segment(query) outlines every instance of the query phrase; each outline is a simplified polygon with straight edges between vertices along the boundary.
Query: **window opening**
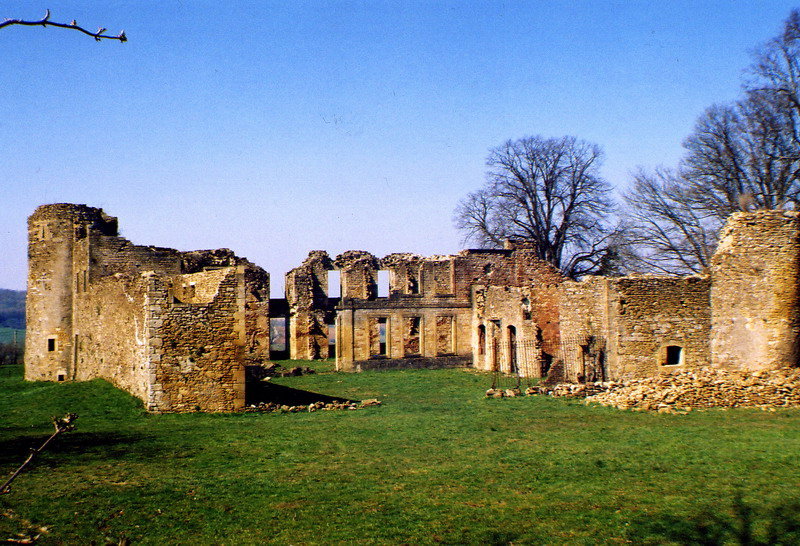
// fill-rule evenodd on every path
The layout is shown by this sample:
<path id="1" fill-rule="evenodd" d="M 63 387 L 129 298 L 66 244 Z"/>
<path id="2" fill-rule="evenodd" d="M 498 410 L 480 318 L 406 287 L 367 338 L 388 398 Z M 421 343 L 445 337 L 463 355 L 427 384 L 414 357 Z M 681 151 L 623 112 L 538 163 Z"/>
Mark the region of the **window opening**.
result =
<path id="1" fill-rule="evenodd" d="M 336 327 L 335 323 L 331 323 L 333 324 L 328 324 L 328 344 L 329 350 L 328 352 L 329 358 L 335 354 L 336 342 Z"/>
<path id="2" fill-rule="evenodd" d="M 287 350 L 286 337 L 286 317 L 277 317 L 275 318 L 270 318 L 270 350 L 274 352 L 283 352 Z"/>
<path id="3" fill-rule="evenodd" d="M 508 333 L 508 361 L 509 373 L 514 374 L 518 373 L 517 359 L 516 352 L 516 328 L 512 325 L 507 327 Z"/>
<path id="4" fill-rule="evenodd" d="M 333 298 L 337 298 L 341 297 L 341 272 L 338 270 L 330 270 L 327 272 L 328 286 L 328 297 Z"/>
<path id="5" fill-rule="evenodd" d="M 47 341 L 47 348 L 48 352 L 52 352 L 56 350 L 56 339 L 54 338 L 48 338 Z"/>
<path id="6" fill-rule="evenodd" d="M 370 356 L 373 357 L 387 356 L 387 325 L 388 321 L 386 317 L 370 318 L 370 327 L 369 331 L 370 339 Z"/>
<path id="7" fill-rule="evenodd" d="M 406 319 L 406 338 L 404 350 L 405 355 L 412 356 L 421 354 L 421 341 L 420 337 L 421 317 L 410 317 Z"/>
<path id="8" fill-rule="evenodd" d="M 664 365 L 670 366 L 673 365 L 678 365 L 682 364 L 683 358 L 683 351 L 682 347 L 678 346 L 666 346 L 666 359 Z"/>
<path id="9" fill-rule="evenodd" d="M 377 280 L 378 290 L 377 297 L 381 298 L 389 296 L 389 270 L 377 270 Z"/>
<path id="10" fill-rule="evenodd" d="M 486 351 L 486 329 L 485 325 L 480 325 L 478 329 L 478 355 L 484 355 Z"/>

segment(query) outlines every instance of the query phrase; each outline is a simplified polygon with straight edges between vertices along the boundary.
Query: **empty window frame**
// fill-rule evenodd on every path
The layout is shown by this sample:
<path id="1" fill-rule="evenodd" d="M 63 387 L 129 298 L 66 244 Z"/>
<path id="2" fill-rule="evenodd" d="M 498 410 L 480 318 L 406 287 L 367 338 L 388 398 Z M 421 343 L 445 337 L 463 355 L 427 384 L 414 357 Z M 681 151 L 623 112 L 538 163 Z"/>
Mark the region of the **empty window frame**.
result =
<path id="1" fill-rule="evenodd" d="M 338 270 L 328 270 L 327 273 L 328 293 L 327 294 L 329 298 L 337 298 L 341 297 L 341 272 Z"/>
<path id="2" fill-rule="evenodd" d="M 377 297 L 382 298 L 388 297 L 390 288 L 390 272 L 387 270 L 378 270 L 377 273 Z"/>
<path id="3" fill-rule="evenodd" d="M 436 351 L 437 355 L 449 355 L 455 353 L 454 344 L 454 316 L 440 316 L 436 318 Z"/>
<path id="4" fill-rule="evenodd" d="M 405 324 L 404 341 L 404 356 L 417 356 L 421 354 L 422 345 L 421 340 L 421 317 L 408 317 L 404 319 Z"/>
<path id="5" fill-rule="evenodd" d="M 670 345 L 665 347 L 665 357 L 663 361 L 663 365 L 668 366 L 674 366 L 683 364 L 683 357 L 684 359 L 683 348 L 680 346 L 674 345 Z"/>
<path id="6" fill-rule="evenodd" d="M 57 342 L 56 338 L 50 336 L 47 340 L 47 351 L 50 352 L 55 352 L 57 348 Z"/>
<path id="7" fill-rule="evenodd" d="M 370 321 L 369 333 L 370 357 L 383 357 L 387 356 L 388 327 L 388 318 L 384 317 L 374 317 L 369 319 Z"/>

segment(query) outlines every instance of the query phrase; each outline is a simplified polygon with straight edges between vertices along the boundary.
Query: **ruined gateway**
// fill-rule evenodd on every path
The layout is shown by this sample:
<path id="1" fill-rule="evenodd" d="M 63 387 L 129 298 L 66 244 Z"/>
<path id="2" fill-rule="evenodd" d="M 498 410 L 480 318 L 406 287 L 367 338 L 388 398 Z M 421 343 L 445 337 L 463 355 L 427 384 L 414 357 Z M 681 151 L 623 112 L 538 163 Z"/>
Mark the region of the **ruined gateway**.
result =
<path id="1" fill-rule="evenodd" d="M 523 245 L 509 241 L 504 249 L 465 250 L 456 255 L 427 257 L 395 253 L 380 259 L 365 251 L 348 251 L 333 259 L 324 251 L 312 251 L 304 262 L 286 275 L 286 299 L 269 299 L 269 274 L 259 267 L 225 249 L 184 252 L 166 248 L 135 245 L 118 235 L 117 219 L 96 208 L 71 203 L 40 206 L 28 219 L 29 255 L 25 373 L 27 380 L 73 381 L 101 377 L 141 399 L 152 412 L 235 411 L 245 405 L 248 369 L 268 363 L 270 358 L 323 359 L 335 354 L 338 371 L 399 367 L 469 367 L 525 376 L 577 381 L 641 377 L 708 365 L 730 369 L 757 370 L 797 364 L 800 330 L 798 269 L 800 265 L 800 213 L 784 211 L 741 212 L 730 217 L 708 275 L 681 277 L 650 276 L 590 277 L 579 282 L 569 280 Z M 272 337 L 280 324 L 285 325 L 285 354 L 279 354 Z"/>

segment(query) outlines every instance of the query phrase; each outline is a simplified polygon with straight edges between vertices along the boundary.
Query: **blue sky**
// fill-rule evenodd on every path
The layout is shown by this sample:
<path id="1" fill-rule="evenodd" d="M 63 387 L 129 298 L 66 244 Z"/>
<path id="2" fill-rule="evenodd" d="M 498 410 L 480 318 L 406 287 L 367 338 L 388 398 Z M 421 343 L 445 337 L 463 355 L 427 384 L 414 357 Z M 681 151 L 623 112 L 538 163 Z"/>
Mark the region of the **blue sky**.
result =
<path id="1" fill-rule="evenodd" d="M 637 166 L 675 165 L 682 153 L 681 143 L 705 107 L 737 98 L 752 49 L 779 32 L 792 2 L 603 1 L 454 2 L 404 1 L 114 2 L 102 2 L 2 2 L 0 18 L 38 19 L 49 6 L 53 20 L 127 32 L 128 43 L 100 42 L 70 30 L 14 26 L 0 29 L 0 152 L 2 193 L 0 287 L 24 290 L 26 274 L 26 217 L 40 204 L 58 202 L 86 203 L 119 217 L 122 234 L 134 242 L 184 250 L 226 247 L 264 267 L 272 276 L 274 296 L 281 293 L 284 273 L 299 264 L 311 249 L 326 249 L 333 255 L 348 249 L 368 250 L 379 256 L 394 252 L 457 253 L 462 241 L 450 218 L 459 199 L 483 183 L 487 150 L 507 140 L 537 134 L 548 136 L 574 135 L 601 145 L 607 154 L 602 174 L 622 190 Z"/>

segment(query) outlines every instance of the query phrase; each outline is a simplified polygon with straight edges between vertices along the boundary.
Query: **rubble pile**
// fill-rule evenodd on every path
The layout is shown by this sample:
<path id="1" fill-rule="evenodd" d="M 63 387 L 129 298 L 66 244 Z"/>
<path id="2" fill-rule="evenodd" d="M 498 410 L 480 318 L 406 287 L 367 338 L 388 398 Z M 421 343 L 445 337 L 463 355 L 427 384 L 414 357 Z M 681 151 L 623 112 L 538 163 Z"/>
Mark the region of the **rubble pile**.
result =
<path id="1" fill-rule="evenodd" d="M 272 402 L 263 402 L 256 404 L 251 404 L 244 410 L 248 412 L 270 412 L 291 413 L 341 410 L 355 410 L 367 407 L 381 405 L 380 401 L 376 399 L 370 399 L 359 402 L 351 401 L 317 402 L 306 405 L 292 405 L 280 404 Z"/>
<path id="2" fill-rule="evenodd" d="M 610 382 L 598 384 L 603 391 L 586 397 L 588 402 L 593 402 L 622 409 L 631 409 L 663 412 L 686 411 L 696 408 L 723 408 L 746 407 L 766 408 L 783 407 L 800 407 L 800 368 L 785 368 L 767 371 L 747 372 L 735 372 L 709 368 L 700 368 L 682 372 L 643 379 L 634 379 L 621 382 Z"/>
<path id="3" fill-rule="evenodd" d="M 660 412 L 687 411 L 697 408 L 723 408 L 750 407 L 766 409 L 781 407 L 800 407 L 800 368 L 785 368 L 752 372 L 728 371 L 712 368 L 698 368 L 649 378 L 579 384 L 559 384 L 547 386 L 530 386 L 525 391 L 525 395 L 544 395 L 569 398 L 585 398 L 587 403 L 591 402 L 618 408 Z M 521 396 L 519 389 L 489 389 L 485 396 L 495 398 Z"/>

